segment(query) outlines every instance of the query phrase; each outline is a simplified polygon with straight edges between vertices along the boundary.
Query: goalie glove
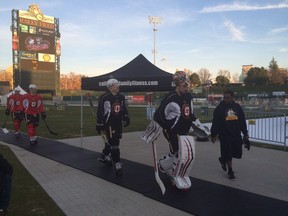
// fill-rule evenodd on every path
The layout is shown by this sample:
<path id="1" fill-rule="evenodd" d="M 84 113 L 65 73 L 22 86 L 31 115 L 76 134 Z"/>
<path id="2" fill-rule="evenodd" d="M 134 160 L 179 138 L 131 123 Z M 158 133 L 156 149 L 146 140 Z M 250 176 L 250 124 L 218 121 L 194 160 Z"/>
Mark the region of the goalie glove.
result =
<path id="1" fill-rule="evenodd" d="M 191 127 L 192 127 L 194 132 L 197 137 L 202 138 L 208 138 L 209 134 L 210 136 L 210 131 L 208 127 L 203 125 L 200 121 L 198 117 L 196 120 L 192 122 Z"/>

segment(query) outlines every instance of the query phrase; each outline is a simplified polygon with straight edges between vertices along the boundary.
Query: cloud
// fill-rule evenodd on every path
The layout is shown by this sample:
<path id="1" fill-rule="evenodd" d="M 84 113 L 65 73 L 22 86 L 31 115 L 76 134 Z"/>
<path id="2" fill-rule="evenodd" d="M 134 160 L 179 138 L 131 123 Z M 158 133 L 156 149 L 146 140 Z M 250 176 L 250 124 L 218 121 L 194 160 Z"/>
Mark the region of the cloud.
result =
<path id="1" fill-rule="evenodd" d="M 232 37 L 232 40 L 237 41 L 245 41 L 244 37 L 244 33 L 240 30 L 242 29 L 238 27 L 236 27 L 234 23 L 228 20 L 223 23 L 224 25 L 229 31 Z"/>
<path id="2" fill-rule="evenodd" d="M 282 48 L 278 51 L 281 52 L 288 52 L 288 49 L 286 48 Z"/>
<path id="3" fill-rule="evenodd" d="M 245 3 L 241 3 L 235 2 L 231 4 L 225 4 L 209 7 L 205 7 L 199 12 L 202 13 L 216 13 L 234 11 L 247 11 L 264 10 L 279 9 L 283 9 L 288 8 L 288 1 L 285 1 L 277 4 L 259 5 L 249 5 Z"/>
<path id="4" fill-rule="evenodd" d="M 274 35 L 279 34 L 284 32 L 288 32 L 288 26 L 284 27 L 278 28 L 273 29 L 267 33 L 270 35 Z"/>

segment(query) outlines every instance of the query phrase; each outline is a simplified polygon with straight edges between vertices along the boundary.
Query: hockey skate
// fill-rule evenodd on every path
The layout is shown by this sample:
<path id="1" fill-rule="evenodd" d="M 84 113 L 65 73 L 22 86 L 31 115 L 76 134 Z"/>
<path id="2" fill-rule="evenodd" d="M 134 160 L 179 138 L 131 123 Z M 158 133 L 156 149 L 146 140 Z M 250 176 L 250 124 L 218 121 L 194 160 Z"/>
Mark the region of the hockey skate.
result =
<path id="1" fill-rule="evenodd" d="M 180 176 L 182 177 L 178 176 L 180 177 L 171 177 L 171 182 L 172 186 L 178 189 L 183 191 L 187 191 L 189 190 L 191 186 L 191 182 L 189 176 Z"/>
<path id="2" fill-rule="evenodd" d="M 115 172 L 117 176 L 122 176 L 122 166 L 120 162 L 116 162 L 114 166 Z"/>
<path id="3" fill-rule="evenodd" d="M 38 144 L 38 141 L 36 140 L 30 140 L 30 145 L 34 145 Z"/>
<path id="4" fill-rule="evenodd" d="M 112 161 L 110 156 L 109 155 L 105 155 L 102 153 L 100 158 L 98 158 L 99 161 L 104 164 L 108 166 L 112 166 Z"/>
<path id="5" fill-rule="evenodd" d="M 14 133 L 16 134 L 15 135 L 15 136 L 17 140 L 20 136 L 20 132 L 18 131 Z"/>

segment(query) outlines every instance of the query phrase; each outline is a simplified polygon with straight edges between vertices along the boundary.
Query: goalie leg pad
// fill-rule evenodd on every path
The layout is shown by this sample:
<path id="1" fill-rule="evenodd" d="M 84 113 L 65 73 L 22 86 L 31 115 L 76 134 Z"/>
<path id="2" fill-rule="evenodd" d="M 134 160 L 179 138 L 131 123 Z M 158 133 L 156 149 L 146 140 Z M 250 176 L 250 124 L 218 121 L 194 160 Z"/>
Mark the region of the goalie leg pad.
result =
<path id="1" fill-rule="evenodd" d="M 194 138 L 190 136 L 179 136 L 179 140 L 178 138 L 179 144 L 178 157 L 175 157 L 173 163 L 172 177 L 172 181 L 176 186 L 177 188 L 182 189 L 187 189 L 191 187 L 191 182 L 189 176 L 189 174 L 192 168 L 195 158 L 195 145 Z"/>
<path id="2" fill-rule="evenodd" d="M 164 173 L 165 173 L 169 176 L 172 177 L 172 169 L 173 167 L 174 155 L 170 153 L 169 154 L 165 156 L 158 161 L 159 170 Z"/>

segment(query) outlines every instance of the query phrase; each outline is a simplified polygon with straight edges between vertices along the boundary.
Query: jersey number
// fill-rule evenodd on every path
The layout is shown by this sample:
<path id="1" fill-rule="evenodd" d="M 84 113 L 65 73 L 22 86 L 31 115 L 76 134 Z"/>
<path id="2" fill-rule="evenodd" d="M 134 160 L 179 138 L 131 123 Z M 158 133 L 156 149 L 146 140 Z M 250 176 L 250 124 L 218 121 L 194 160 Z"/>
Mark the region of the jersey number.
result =
<path id="1" fill-rule="evenodd" d="M 114 103 L 112 107 L 113 111 L 116 115 L 121 111 L 121 107 L 119 103 Z"/>

